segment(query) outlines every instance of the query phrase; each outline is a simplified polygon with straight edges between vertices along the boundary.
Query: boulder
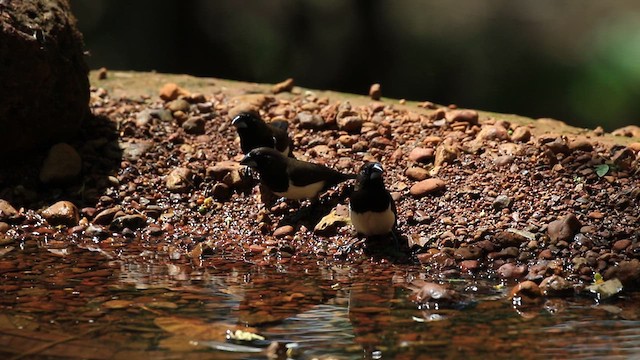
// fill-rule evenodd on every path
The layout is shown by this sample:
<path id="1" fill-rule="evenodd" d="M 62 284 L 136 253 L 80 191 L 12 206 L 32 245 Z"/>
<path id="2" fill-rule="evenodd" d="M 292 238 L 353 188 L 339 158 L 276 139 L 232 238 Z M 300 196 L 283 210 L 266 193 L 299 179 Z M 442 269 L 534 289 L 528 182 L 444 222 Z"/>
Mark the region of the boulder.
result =
<path id="1" fill-rule="evenodd" d="M 0 6 L 0 54 L 4 54 L 0 63 L 0 129 L 0 154 L 20 154 L 49 146 L 54 143 L 68 140 L 76 134 L 83 120 L 89 113 L 89 91 L 88 68 L 85 62 L 83 39 L 76 26 L 76 19 L 72 16 L 68 0 L 33 0 L 29 1 L 1 1 Z"/>

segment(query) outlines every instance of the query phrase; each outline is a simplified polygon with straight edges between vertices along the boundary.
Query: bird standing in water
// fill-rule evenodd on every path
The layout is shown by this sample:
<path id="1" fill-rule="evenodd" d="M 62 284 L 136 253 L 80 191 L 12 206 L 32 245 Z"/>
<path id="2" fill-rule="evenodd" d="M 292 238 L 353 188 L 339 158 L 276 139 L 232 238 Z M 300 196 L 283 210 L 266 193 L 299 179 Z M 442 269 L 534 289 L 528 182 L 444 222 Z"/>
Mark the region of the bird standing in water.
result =
<path id="1" fill-rule="evenodd" d="M 357 232 L 367 237 L 387 235 L 391 233 L 397 244 L 398 240 L 394 231 L 397 223 L 397 217 L 395 203 L 390 193 L 385 187 L 382 176 L 384 170 L 381 164 L 377 163 L 366 163 L 361 169 L 357 177 L 355 188 L 350 197 L 350 202 L 349 206 L 351 222 Z"/>

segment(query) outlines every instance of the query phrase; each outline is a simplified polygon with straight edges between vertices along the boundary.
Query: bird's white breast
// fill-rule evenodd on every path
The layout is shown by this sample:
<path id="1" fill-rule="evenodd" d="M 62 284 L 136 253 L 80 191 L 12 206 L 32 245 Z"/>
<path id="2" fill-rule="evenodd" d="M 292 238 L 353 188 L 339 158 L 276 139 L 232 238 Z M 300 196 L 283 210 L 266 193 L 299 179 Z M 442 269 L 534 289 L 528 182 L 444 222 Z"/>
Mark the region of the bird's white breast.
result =
<path id="1" fill-rule="evenodd" d="M 289 188 L 284 192 L 274 192 L 277 196 L 283 197 L 294 200 L 299 200 L 313 198 L 321 191 L 324 185 L 324 180 L 319 182 L 314 183 L 304 186 L 296 186 L 289 182 Z"/>
<path id="2" fill-rule="evenodd" d="M 387 234 L 391 232 L 395 223 L 395 215 L 390 206 L 385 211 L 380 212 L 369 211 L 362 213 L 353 212 L 350 207 L 350 215 L 351 221 L 356 231 L 366 236 L 381 235 Z"/>

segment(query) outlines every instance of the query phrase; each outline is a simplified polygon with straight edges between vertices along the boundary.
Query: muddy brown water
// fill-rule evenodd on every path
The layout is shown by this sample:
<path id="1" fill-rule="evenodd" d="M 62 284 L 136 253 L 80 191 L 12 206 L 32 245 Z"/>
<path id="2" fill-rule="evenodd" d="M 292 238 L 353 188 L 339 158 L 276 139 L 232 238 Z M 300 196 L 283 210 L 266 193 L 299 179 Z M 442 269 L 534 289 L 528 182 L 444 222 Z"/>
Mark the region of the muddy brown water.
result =
<path id="1" fill-rule="evenodd" d="M 424 268 L 370 261 L 354 264 L 326 260 L 262 266 L 220 255 L 205 257 L 197 263 L 171 253 L 136 249 L 107 251 L 85 244 L 78 246 L 37 238 L 22 243 L 0 257 L 0 358 L 11 359 L 264 359 L 269 342 L 298 345 L 288 353 L 294 359 L 328 358 L 339 359 L 359 359 L 556 358 L 560 359 L 633 358 L 640 356 L 640 329 L 638 295 L 631 294 L 601 304 L 590 298 L 549 298 L 517 306 L 506 297 L 510 285 L 491 278 L 425 278 Z M 425 280 L 439 283 L 455 291 L 459 298 L 455 301 L 420 304 L 415 301 L 413 285 Z M 233 344 L 225 339 L 227 330 L 241 329 L 263 336 L 265 340 Z"/>

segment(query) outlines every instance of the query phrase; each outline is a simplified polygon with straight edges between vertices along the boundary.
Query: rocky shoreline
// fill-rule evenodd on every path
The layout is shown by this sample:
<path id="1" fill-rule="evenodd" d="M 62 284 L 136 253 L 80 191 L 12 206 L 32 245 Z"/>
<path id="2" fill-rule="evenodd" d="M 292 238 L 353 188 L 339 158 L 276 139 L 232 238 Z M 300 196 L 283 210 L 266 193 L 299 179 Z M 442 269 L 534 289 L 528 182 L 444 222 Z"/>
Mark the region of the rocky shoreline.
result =
<path id="1" fill-rule="evenodd" d="M 379 98 L 380 87 L 373 88 L 369 98 L 301 89 L 290 80 L 274 86 L 227 82 L 215 79 L 196 79 L 195 83 L 160 74 L 111 73 L 104 70 L 92 73 L 91 107 L 94 117 L 85 122 L 80 136 L 71 143 L 54 147 L 47 155 L 0 169 L 0 237 L 4 247 L 19 252 L 19 243 L 46 236 L 49 245 L 74 243 L 80 246 L 96 246 L 115 257 L 129 249 L 148 249 L 168 254 L 171 259 L 214 257 L 242 259 L 260 264 L 302 263 L 322 258 L 353 264 L 364 261 L 377 261 L 421 264 L 427 273 L 446 277 L 481 276 L 520 282 L 516 291 L 535 289 L 548 295 L 578 293 L 590 284 L 618 278 L 625 288 L 636 288 L 640 279 L 640 128 L 631 126 L 606 135 L 602 130 L 575 130 L 556 120 L 525 121 L 521 118 L 423 102 L 415 104 Z M 400 231 L 413 253 L 401 259 L 382 252 L 368 253 L 366 244 L 356 241 L 345 210 L 344 184 L 326 193 L 320 213 L 304 214 L 305 204 L 282 202 L 265 209 L 256 184 L 245 176 L 237 161 L 242 157 L 236 132 L 229 122 L 236 113 L 248 110 L 258 111 L 266 121 L 287 119 L 296 157 L 353 173 L 366 161 L 379 161 L 385 166 L 385 182 L 397 203 Z M 135 88 L 122 85 L 139 75 L 143 84 Z M 121 83 L 110 83 L 110 78 L 123 79 Z"/>

